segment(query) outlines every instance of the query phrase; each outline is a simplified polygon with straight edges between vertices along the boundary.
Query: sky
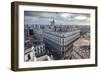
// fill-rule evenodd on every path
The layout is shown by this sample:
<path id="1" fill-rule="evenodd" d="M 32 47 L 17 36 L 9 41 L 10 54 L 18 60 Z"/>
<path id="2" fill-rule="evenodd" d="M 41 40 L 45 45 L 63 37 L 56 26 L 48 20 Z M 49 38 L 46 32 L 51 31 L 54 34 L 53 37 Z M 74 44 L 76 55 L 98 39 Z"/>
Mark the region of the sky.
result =
<path id="1" fill-rule="evenodd" d="M 36 24 L 46 25 L 51 24 L 49 23 L 53 20 L 55 20 L 55 24 L 58 25 L 90 25 L 90 14 L 76 13 L 71 13 L 57 12 L 41 12 L 37 11 L 39 12 L 35 11 L 24 11 L 24 23 L 29 25 Z"/>

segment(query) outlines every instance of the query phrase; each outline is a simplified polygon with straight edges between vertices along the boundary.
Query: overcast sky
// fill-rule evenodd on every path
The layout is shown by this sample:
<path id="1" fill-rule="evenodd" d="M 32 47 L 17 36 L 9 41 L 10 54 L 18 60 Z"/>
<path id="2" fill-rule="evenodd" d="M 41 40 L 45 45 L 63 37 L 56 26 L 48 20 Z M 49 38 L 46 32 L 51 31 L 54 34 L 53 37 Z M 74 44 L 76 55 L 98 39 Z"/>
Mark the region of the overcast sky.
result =
<path id="1" fill-rule="evenodd" d="M 43 12 L 29 11 L 24 11 L 24 18 L 25 24 L 30 24 L 28 25 L 35 24 L 40 24 L 45 25 L 50 24 L 50 20 L 51 22 L 54 18 L 56 24 L 65 25 L 90 25 L 90 14 L 75 13 L 67 13 L 59 12 L 61 13 L 55 12 Z"/>

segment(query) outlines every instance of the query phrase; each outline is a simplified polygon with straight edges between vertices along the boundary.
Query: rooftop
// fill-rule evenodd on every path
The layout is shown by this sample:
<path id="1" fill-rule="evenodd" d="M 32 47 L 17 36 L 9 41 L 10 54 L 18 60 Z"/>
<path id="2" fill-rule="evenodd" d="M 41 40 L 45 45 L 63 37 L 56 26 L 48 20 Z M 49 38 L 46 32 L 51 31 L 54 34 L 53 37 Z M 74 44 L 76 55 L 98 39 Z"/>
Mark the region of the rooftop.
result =
<path id="1" fill-rule="evenodd" d="M 90 45 L 90 41 L 85 39 L 86 38 L 82 38 L 82 37 L 73 44 L 77 47 L 85 46 L 89 46 Z"/>
<path id="2" fill-rule="evenodd" d="M 24 45 L 25 49 L 28 49 L 32 47 L 32 44 L 26 43 Z"/>

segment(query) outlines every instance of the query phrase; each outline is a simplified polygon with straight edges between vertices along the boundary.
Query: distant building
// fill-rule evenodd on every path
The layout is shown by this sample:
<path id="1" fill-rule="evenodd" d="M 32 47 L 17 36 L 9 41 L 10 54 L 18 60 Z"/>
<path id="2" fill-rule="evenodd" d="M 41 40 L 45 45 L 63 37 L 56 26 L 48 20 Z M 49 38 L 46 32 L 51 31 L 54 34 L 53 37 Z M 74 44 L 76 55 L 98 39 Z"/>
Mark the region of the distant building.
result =
<path id="1" fill-rule="evenodd" d="M 55 20 L 53 19 L 50 23 L 51 26 L 54 26 L 55 24 Z"/>
<path id="2" fill-rule="evenodd" d="M 29 29 L 30 29 L 27 23 L 26 25 L 25 23 L 24 28 L 24 40 L 29 40 Z"/>

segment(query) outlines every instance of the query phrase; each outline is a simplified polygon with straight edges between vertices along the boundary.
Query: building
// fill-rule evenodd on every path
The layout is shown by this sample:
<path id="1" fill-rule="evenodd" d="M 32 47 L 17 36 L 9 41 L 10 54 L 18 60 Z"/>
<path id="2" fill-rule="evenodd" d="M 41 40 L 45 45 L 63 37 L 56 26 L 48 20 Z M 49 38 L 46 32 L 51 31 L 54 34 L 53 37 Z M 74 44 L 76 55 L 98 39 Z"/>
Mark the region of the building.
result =
<path id="1" fill-rule="evenodd" d="M 47 55 L 50 55 L 48 56 L 52 58 L 51 59 L 59 60 L 60 59 L 71 59 L 71 52 L 73 51 L 73 47 L 72 49 L 74 41 L 76 41 L 80 36 L 80 31 L 74 27 L 68 25 L 64 25 L 58 24 L 60 25 L 55 25 L 55 21 L 54 20 L 50 22 L 50 25 L 40 25 L 42 24 L 34 25 L 36 24 L 32 25 L 32 30 L 33 28 L 35 38 L 34 40 L 35 42 L 36 38 L 40 39 L 38 41 L 42 40 L 40 41 L 45 44 L 45 50 Z"/>
<path id="2" fill-rule="evenodd" d="M 82 37 L 79 39 L 75 42 L 74 42 L 73 46 L 72 59 L 86 59 L 90 58 L 90 41 L 89 40 Z"/>
<path id="3" fill-rule="evenodd" d="M 24 28 L 24 40 L 29 40 L 29 29 L 30 29 L 27 23 L 26 25 L 25 23 Z"/>
<path id="4" fill-rule="evenodd" d="M 34 44 L 33 47 L 34 45 L 35 56 L 38 57 L 42 56 L 46 54 L 45 48 L 45 44 L 41 43 L 42 44 Z"/>
<path id="5" fill-rule="evenodd" d="M 31 43 L 28 42 L 30 41 L 25 41 L 24 47 L 25 51 L 24 49 L 24 54 L 25 58 L 24 56 L 24 61 L 36 61 L 36 55 L 35 57 L 34 46 L 33 48 Z"/>
<path id="6" fill-rule="evenodd" d="M 49 51 L 49 56 L 53 55 L 52 56 L 54 57 L 52 58 L 56 60 L 61 59 L 70 59 L 71 57 L 71 53 L 73 50 L 72 46 L 73 48 L 73 42 L 77 40 L 80 36 L 80 31 L 78 30 L 74 31 L 70 32 L 72 31 L 68 32 L 55 32 L 51 31 L 43 30 L 43 36 L 46 49 L 47 50 Z"/>
<path id="7" fill-rule="evenodd" d="M 33 45 L 28 42 L 26 43 L 25 44 L 25 49 L 24 54 L 25 58 L 24 56 L 24 61 L 28 62 L 31 61 L 43 61 L 52 60 L 50 58 L 46 53 L 45 49 L 45 45 L 43 44 L 35 44 Z"/>
<path id="8" fill-rule="evenodd" d="M 28 61 L 36 61 L 39 60 L 37 61 L 41 60 L 39 61 L 46 60 L 50 60 L 50 58 L 46 55 L 45 44 L 43 42 L 42 31 L 41 31 L 39 26 L 36 26 L 34 29 L 30 27 L 29 26 L 29 29 L 27 25 L 24 29 L 24 39 L 25 37 L 24 41 L 25 45 L 24 43 L 25 47 L 24 45 L 25 51 L 24 55 L 25 53 L 25 59 L 23 60 Z M 38 31 L 38 29 L 39 29 L 39 30 Z"/>

